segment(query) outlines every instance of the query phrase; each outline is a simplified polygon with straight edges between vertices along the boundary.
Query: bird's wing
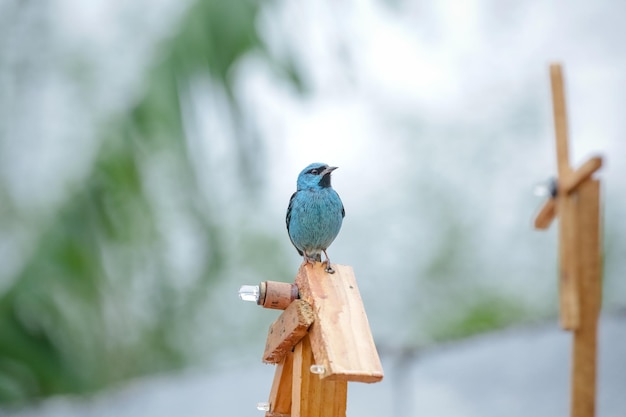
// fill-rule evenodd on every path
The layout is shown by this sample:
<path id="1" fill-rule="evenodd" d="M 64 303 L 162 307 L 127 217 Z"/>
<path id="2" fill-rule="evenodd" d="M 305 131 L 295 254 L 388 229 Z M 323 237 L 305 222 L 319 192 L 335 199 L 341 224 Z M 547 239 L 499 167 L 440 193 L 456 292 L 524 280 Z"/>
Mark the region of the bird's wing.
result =
<path id="1" fill-rule="evenodd" d="M 341 205 L 341 210 L 342 218 L 345 218 L 345 209 L 343 204 L 337 192 L 335 190 L 335 194 L 338 200 L 340 201 Z"/>
<path id="2" fill-rule="evenodd" d="M 299 255 L 303 256 L 303 252 L 299 249 L 297 247 L 291 238 L 291 236 L 289 232 L 290 227 L 290 223 L 293 205 L 294 199 L 297 193 L 297 191 L 296 190 L 291 196 L 287 210 L 286 217 L 286 225 L 288 233 L 290 240 L 297 251 Z"/>
<path id="3" fill-rule="evenodd" d="M 286 226 L 288 231 L 289 231 L 291 216 L 292 212 L 293 204 L 294 199 L 297 193 L 297 192 L 298 191 L 294 192 L 290 198 L 287 210 L 286 217 Z"/>

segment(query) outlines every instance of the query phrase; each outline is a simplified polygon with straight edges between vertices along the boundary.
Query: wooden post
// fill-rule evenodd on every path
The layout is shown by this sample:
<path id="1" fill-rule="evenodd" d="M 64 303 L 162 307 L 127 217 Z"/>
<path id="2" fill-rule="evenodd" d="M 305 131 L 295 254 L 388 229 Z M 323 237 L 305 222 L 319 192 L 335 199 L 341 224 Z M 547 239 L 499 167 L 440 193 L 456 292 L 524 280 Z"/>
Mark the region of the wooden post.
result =
<path id="1" fill-rule="evenodd" d="M 335 274 L 325 273 L 323 264 L 318 262 L 314 265 L 303 264 L 297 273 L 296 282 L 300 299 L 294 300 L 270 327 L 263 361 L 278 364 L 270 394 L 269 407 L 265 417 L 346 417 L 347 381 L 368 382 L 379 382 L 383 377 L 383 372 L 351 266 L 333 264 Z M 287 289 L 276 299 L 283 300 L 290 292 L 288 287 L 276 285 Z M 271 306 L 280 305 L 272 302 L 265 303 Z M 318 372 L 312 373 L 313 364 Z"/>
<path id="2" fill-rule="evenodd" d="M 293 352 L 289 351 L 278 364 L 275 372 L 275 376 L 269 396 L 270 410 L 266 412 L 265 417 L 289 417 L 291 414 L 293 384 L 292 381 L 294 369 L 293 368 L 294 356 Z"/>
<path id="3" fill-rule="evenodd" d="M 293 372 L 292 410 L 291 417 L 345 417 L 347 401 L 347 381 L 334 381 L 321 378 L 310 371 L 311 365 L 316 364 L 309 338 L 307 335 L 301 342 L 296 345 Z"/>
<path id="4" fill-rule="evenodd" d="M 579 262 L 579 281 L 580 307 L 581 314 L 578 328 L 574 332 L 574 343 L 572 355 L 572 392 L 571 405 L 572 417 L 587 417 L 595 415 L 596 381 L 597 336 L 597 326 L 601 304 L 601 260 L 599 194 L 599 180 L 585 180 L 578 189 L 578 202 L 577 228 L 579 232 L 578 250 Z"/>
<path id="5" fill-rule="evenodd" d="M 592 157 L 574 172 L 569 164 L 566 111 L 562 72 L 560 64 L 553 64 L 550 68 L 552 87 L 558 171 L 558 181 L 557 194 L 545 203 L 535 219 L 535 227 L 539 229 L 547 229 L 555 215 L 559 217 L 559 253 L 560 263 L 559 286 L 560 316 L 561 326 L 566 330 L 573 331 L 571 417 L 593 417 L 595 412 L 597 351 L 597 324 L 600 312 L 602 279 L 601 262 L 600 201 L 599 181 L 591 177 L 602 165 L 601 157 Z"/>
<path id="6" fill-rule="evenodd" d="M 574 201 L 574 196 L 562 192 L 557 194 L 557 211 L 560 217 L 559 231 L 560 267 L 559 284 L 560 312 L 561 326 L 567 330 L 573 330 L 577 328 L 579 321 L 578 287 L 577 278 L 576 255 L 574 245 L 576 241 L 576 223 Z M 560 64 L 552 64 L 550 68 L 550 72 L 552 91 L 554 120 L 556 143 L 557 167 L 560 180 L 569 177 L 572 171 L 569 163 L 568 134 L 567 118 L 563 78 Z"/>

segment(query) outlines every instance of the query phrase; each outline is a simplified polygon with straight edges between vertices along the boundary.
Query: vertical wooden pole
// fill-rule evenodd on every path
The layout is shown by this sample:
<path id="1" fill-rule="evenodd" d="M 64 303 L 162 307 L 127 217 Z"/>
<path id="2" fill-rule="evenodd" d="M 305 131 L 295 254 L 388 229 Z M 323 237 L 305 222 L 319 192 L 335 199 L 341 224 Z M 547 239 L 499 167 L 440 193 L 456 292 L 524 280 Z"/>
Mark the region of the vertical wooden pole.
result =
<path id="1" fill-rule="evenodd" d="M 347 381 L 333 381 L 326 379 L 322 379 L 317 375 L 310 372 L 311 365 L 315 364 L 309 336 L 307 335 L 295 346 L 293 369 L 293 389 L 291 417 L 345 417 L 347 400 Z"/>
<path id="2" fill-rule="evenodd" d="M 557 212 L 560 219 L 559 226 L 559 254 L 560 262 L 559 285 L 560 319 L 562 328 L 568 330 L 575 330 L 579 325 L 578 262 L 575 245 L 578 239 L 576 235 L 576 211 L 574 196 L 560 189 L 557 198 Z M 560 64 L 551 64 L 550 70 L 556 143 L 557 164 L 559 179 L 561 182 L 572 175 L 572 169 L 569 163 L 568 132 L 566 107 L 562 69 Z"/>
<path id="3" fill-rule="evenodd" d="M 578 247 L 577 253 L 579 261 L 579 292 L 582 296 L 580 300 L 580 322 L 578 327 L 574 332 L 574 342 L 572 358 L 572 384 L 571 417 L 591 417 L 595 415 L 597 352 L 597 326 L 601 304 L 601 294 L 602 288 L 601 273 L 600 214 L 599 207 L 600 201 L 599 180 L 586 180 L 577 188 L 577 222 L 576 227 L 579 231 Z"/>
<path id="4" fill-rule="evenodd" d="M 291 414 L 292 396 L 292 388 L 293 366 L 294 354 L 290 351 L 285 356 L 282 361 L 278 364 L 275 372 L 275 376 L 269 397 L 270 409 L 265 415 L 267 417 L 287 417 Z"/>
<path id="5" fill-rule="evenodd" d="M 564 329 L 573 331 L 571 417 L 593 417 L 595 413 L 597 353 L 597 327 L 601 305 L 602 280 L 601 259 L 600 199 L 599 181 L 590 178 L 602 165 L 602 158 L 597 156 L 590 159 L 574 172 L 569 164 L 567 120 L 562 70 L 560 63 L 550 65 L 550 75 L 552 90 L 558 172 L 558 191 L 542 208 L 535 219 L 535 228 L 546 229 L 556 214 L 559 218 L 559 296 L 561 325 Z"/>
<path id="6" fill-rule="evenodd" d="M 557 63 L 550 64 L 550 73 L 553 104 L 554 121 L 555 127 L 557 160 L 558 174 L 559 178 L 565 178 L 572 172 L 569 163 L 568 134 L 567 117 L 563 78 L 561 65 Z"/>
<path id="7" fill-rule="evenodd" d="M 577 329 L 580 323 L 579 264 L 579 253 L 577 245 L 579 240 L 578 231 L 578 193 L 559 196 L 557 200 L 557 210 L 559 217 L 559 290 L 560 314 L 560 322 L 563 329 L 572 331 Z"/>

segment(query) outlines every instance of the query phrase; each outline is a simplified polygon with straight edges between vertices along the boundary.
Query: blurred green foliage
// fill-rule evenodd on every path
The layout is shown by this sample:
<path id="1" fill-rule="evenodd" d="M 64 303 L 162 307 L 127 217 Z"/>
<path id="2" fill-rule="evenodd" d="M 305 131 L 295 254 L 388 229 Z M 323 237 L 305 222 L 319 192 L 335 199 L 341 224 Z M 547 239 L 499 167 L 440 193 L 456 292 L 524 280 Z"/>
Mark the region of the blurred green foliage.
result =
<path id="1" fill-rule="evenodd" d="M 197 196 L 200 192 L 189 157 L 183 126 L 180 86 L 197 77 L 208 77 L 225 92 L 226 104 L 235 119 L 243 117 L 238 110 L 238 100 L 233 91 L 233 68 L 241 57 L 253 50 L 264 50 L 255 25 L 262 2 L 253 1 L 202 0 L 195 3 L 181 20 L 178 34 L 162 43 L 157 60 L 147 75 L 144 92 L 132 110 L 102 128 L 102 146 L 89 174 L 53 216 L 49 226 L 40 232 L 34 249 L 11 287 L 0 297 L 0 403 L 15 404 L 57 393 L 93 391 L 125 378 L 178 367 L 184 364 L 184 327 L 205 300 L 208 289 L 224 266 L 220 220 Z M 165 152 L 176 174 L 165 178 L 178 190 L 177 203 L 206 239 L 203 268 L 192 285 L 182 288 L 171 283 L 166 259 L 167 248 L 155 214 L 146 177 L 147 163 L 152 156 Z M 240 131 L 234 134 L 234 148 L 240 162 L 239 169 L 244 180 L 258 158 L 258 144 L 251 144 L 249 136 Z M 146 289 L 131 294 L 130 287 L 146 284 Z M 136 299 L 136 293 L 145 294 L 145 299 Z M 142 318 L 141 307 L 148 310 Z"/>
<path id="2" fill-rule="evenodd" d="M 472 304 L 465 309 L 463 315 L 457 317 L 452 316 L 443 316 L 443 320 L 434 320 L 431 332 L 433 339 L 438 342 L 464 338 L 479 333 L 501 329 L 521 321 L 529 314 L 520 303 L 513 299 L 506 299 L 502 297 L 490 297 L 488 296 L 479 298 L 476 303 Z"/>

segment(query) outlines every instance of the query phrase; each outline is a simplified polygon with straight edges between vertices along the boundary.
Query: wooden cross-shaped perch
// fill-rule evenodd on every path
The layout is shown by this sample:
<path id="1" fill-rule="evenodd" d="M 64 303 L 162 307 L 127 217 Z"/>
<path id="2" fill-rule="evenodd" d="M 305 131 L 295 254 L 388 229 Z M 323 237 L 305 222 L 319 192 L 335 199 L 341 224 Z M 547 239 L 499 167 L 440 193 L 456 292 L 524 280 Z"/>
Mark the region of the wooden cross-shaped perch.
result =
<path id="1" fill-rule="evenodd" d="M 269 407 L 265 417 L 345 417 L 347 400 L 347 381 L 373 383 L 383 379 L 382 368 L 373 339 L 352 268 L 348 266 L 333 264 L 336 273 L 332 275 L 326 273 L 320 262 L 314 265 L 304 264 L 298 272 L 295 283 L 298 289 L 300 299 L 294 300 L 270 327 L 263 359 L 264 362 L 277 364 L 274 381 L 270 392 Z"/>
<path id="2" fill-rule="evenodd" d="M 534 226 L 539 229 L 547 229 L 556 215 L 559 217 L 559 286 L 560 321 L 562 328 L 574 332 L 574 343 L 572 361 L 572 388 L 571 411 L 572 417 L 592 417 L 595 413 L 595 406 L 597 346 L 597 325 L 601 302 L 601 273 L 600 212 L 599 181 L 591 177 L 602 165 L 602 158 L 598 156 L 590 158 L 578 170 L 573 170 L 569 163 L 567 120 L 562 70 L 560 64 L 551 64 L 550 69 L 555 127 L 558 176 L 556 187 L 550 199 L 543 205 L 535 219 Z"/>

